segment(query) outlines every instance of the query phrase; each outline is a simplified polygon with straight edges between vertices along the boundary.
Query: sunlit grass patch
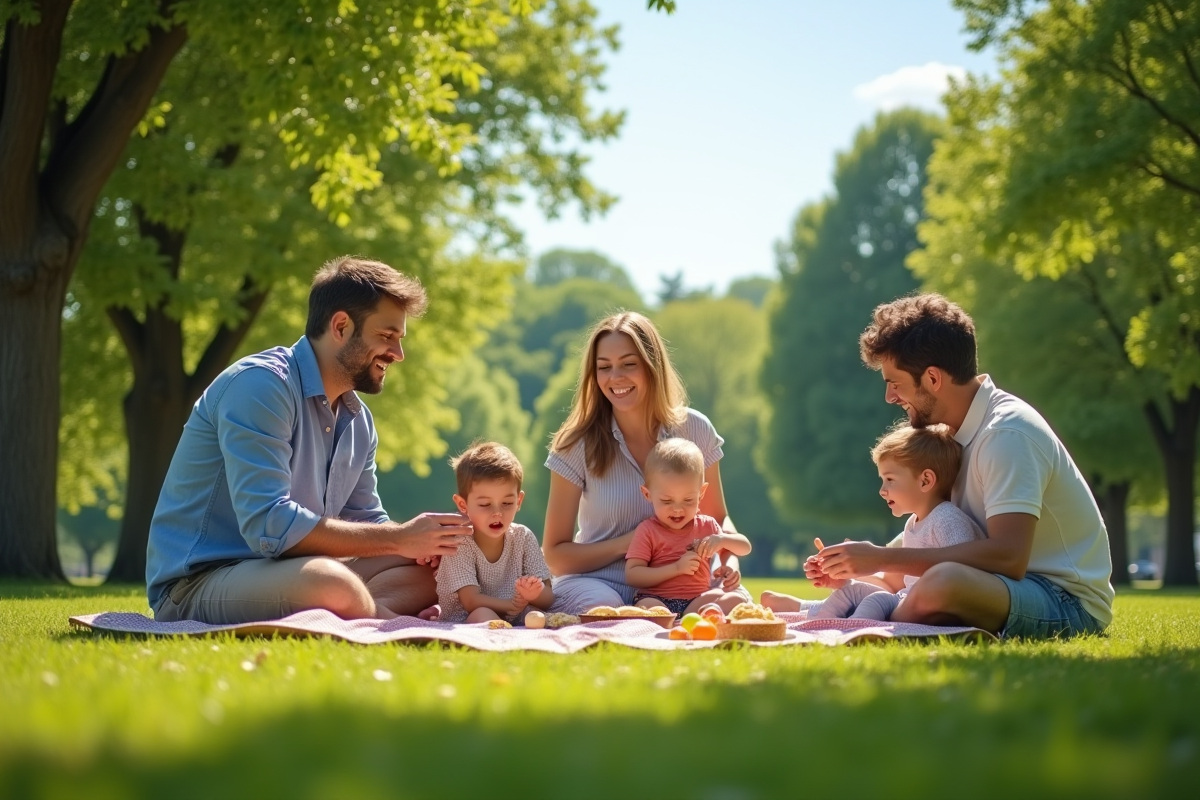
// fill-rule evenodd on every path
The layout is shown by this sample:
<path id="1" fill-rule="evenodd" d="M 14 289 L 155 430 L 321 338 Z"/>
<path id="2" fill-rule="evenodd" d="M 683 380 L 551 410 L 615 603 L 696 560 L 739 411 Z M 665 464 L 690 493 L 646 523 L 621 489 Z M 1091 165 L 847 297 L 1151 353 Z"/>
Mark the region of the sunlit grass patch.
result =
<path id="1" fill-rule="evenodd" d="M 1064 642 L 967 645 L 947 641 L 665 653 L 602 646 L 572 656 L 484 653 L 443 646 L 362 646 L 317 639 L 139 639 L 71 632 L 66 621 L 70 614 L 146 610 L 143 590 L 6 584 L 0 595 L 0 797 L 276 796 L 327 797 L 502 795 L 520 791 L 536 796 L 774 797 L 826 794 L 944 797 L 1174 796 L 1200 780 L 1200 594 L 1129 591 L 1118 596 L 1116 621 L 1108 635 Z M 755 594 L 765 586 L 820 596 L 801 582 L 749 581 Z"/>

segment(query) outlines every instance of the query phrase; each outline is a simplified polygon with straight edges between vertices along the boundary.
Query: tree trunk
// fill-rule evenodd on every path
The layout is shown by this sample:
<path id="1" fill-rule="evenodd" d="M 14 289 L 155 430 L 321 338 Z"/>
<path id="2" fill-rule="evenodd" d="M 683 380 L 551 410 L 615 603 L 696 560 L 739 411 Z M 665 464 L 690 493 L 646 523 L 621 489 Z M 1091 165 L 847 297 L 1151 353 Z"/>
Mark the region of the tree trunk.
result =
<path id="1" fill-rule="evenodd" d="M 38 260 L 31 251 L 26 258 L 0 256 L 0 375 L 0 431 L 4 455 L 0 484 L 0 577 L 32 577 L 65 580 L 56 550 L 56 478 L 58 451 L 60 324 L 66 277 L 70 270 L 61 262 Z"/>
<path id="2" fill-rule="evenodd" d="M 83 546 L 82 548 L 85 559 L 85 576 L 90 579 L 94 577 L 95 573 L 94 568 L 95 556 L 97 555 L 99 548 L 94 548 Z"/>
<path id="3" fill-rule="evenodd" d="M 109 57 L 96 89 L 68 124 L 65 103 L 50 103 L 71 0 L 41 0 L 35 25 L 8 19 L 0 46 L 0 271 L 0 443 L 4 446 L 5 465 L 0 482 L 0 577 L 64 578 L 57 554 L 55 517 L 58 444 L 60 326 L 66 287 L 80 256 L 97 196 L 116 165 L 132 131 L 143 116 L 170 62 L 186 40 L 186 28 L 151 28 L 141 49 Z"/>
<path id="4" fill-rule="evenodd" d="M 118 549 L 107 580 L 113 582 L 141 582 L 145 580 L 147 546 L 151 521 L 166 475 L 192 406 L 212 380 L 224 369 L 260 311 L 268 293 L 247 277 L 237 298 L 245 315 L 237 324 L 220 327 L 209 342 L 193 374 L 185 372 L 183 323 L 168 314 L 169 295 L 147 310 L 145 321 L 139 321 L 127 308 L 108 308 L 109 316 L 125 344 L 133 368 L 134 382 L 123 403 L 129 450 L 128 481 Z M 136 210 L 141 235 L 154 241 L 172 282 L 179 279 L 187 232 L 171 230 L 166 225 L 148 220 L 140 208 Z"/>
<path id="5" fill-rule="evenodd" d="M 188 391 L 188 377 L 183 366 L 183 336 L 180 322 L 167 316 L 163 306 L 148 310 L 144 328 L 140 364 L 134 370 L 134 382 L 123 404 L 129 451 L 127 488 L 119 544 L 108 580 L 114 582 L 141 582 L 145 580 L 147 542 L 151 519 L 170 463 L 195 398 Z"/>
<path id="6" fill-rule="evenodd" d="M 1128 533 L 1127 514 L 1128 500 L 1131 489 L 1131 482 L 1105 483 L 1102 479 L 1096 478 L 1093 484 L 1093 491 L 1102 515 L 1107 530 L 1112 566 L 1111 584 L 1116 585 L 1129 585 L 1130 581 L 1128 570 Z"/>
<path id="7" fill-rule="evenodd" d="M 1184 400 L 1170 399 L 1172 423 L 1169 427 L 1154 403 L 1147 404 L 1145 411 L 1163 460 L 1167 485 L 1168 505 L 1166 532 L 1166 551 L 1163 580 L 1163 586 L 1194 586 L 1198 584 L 1195 563 L 1194 534 L 1195 468 L 1197 432 L 1200 427 L 1200 388 L 1192 387 Z"/>

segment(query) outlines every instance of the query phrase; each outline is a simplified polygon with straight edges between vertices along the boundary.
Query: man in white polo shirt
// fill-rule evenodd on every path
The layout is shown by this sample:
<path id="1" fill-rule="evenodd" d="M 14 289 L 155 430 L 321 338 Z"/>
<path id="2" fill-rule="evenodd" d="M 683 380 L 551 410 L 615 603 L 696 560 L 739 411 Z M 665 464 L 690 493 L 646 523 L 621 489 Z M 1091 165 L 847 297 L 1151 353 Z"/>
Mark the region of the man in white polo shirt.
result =
<path id="1" fill-rule="evenodd" d="M 1093 496 L 1071 456 L 1043 418 L 1028 403 L 996 387 L 988 375 L 978 375 L 974 323 L 960 307 L 935 293 L 898 299 L 875 309 L 873 322 L 860 337 L 861 356 L 868 366 L 881 371 L 886 385 L 885 399 L 904 408 L 914 428 L 943 422 L 956 430 L 956 439 L 964 448 L 963 464 L 951 499 L 985 529 L 988 538 L 944 548 L 918 549 L 850 543 L 825 547 L 815 565 L 835 581 L 885 571 L 921 576 L 890 619 L 929 624 L 968 624 L 1010 637 L 1045 638 L 1102 632 L 1112 620 L 1111 564 L 1106 529 Z"/>

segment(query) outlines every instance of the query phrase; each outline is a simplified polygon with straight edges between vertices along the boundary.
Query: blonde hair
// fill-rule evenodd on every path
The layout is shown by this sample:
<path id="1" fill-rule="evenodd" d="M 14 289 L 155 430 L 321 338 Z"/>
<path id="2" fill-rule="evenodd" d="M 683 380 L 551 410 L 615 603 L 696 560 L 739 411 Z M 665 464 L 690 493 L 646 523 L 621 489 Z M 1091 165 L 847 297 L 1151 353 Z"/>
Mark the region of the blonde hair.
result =
<path id="1" fill-rule="evenodd" d="M 458 494 L 464 498 L 468 497 L 470 491 L 476 483 L 487 481 L 515 481 L 519 492 L 523 479 L 523 468 L 519 461 L 509 448 L 494 442 L 478 442 L 472 444 L 467 450 L 450 460 L 450 464 L 455 471 Z"/>
<path id="2" fill-rule="evenodd" d="M 613 415 L 611 404 L 602 394 L 595 376 L 598 346 L 601 339 L 610 334 L 621 333 L 628 335 L 633 342 L 646 368 L 647 380 L 647 414 L 651 432 L 655 432 L 661 427 L 673 428 L 682 424 L 686 417 L 687 397 L 681 379 L 671 363 L 664 341 L 653 323 L 641 313 L 625 311 L 601 319 L 592 329 L 582 355 L 578 380 L 571 410 L 566 420 L 553 437 L 551 451 L 563 452 L 581 439 L 585 442 L 586 465 L 595 476 L 604 475 L 616 456 L 617 446 L 611 431 Z"/>
<path id="3" fill-rule="evenodd" d="M 646 459 L 644 471 L 645 481 L 648 486 L 652 476 L 663 475 L 673 475 L 693 477 L 702 482 L 704 478 L 704 462 L 703 455 L 699 447 L 689 440 L 675 437 L 658 442 L 650 452 Z"/>
<path id="4" fill-rule="evenodd" d="M 960 470 L 963 448 L 954 438 L 954 432 L 945 424 L 935 424 L 920 428 L 913 428 L 905 422 L 883 434 L 871 451 L 871 456 L 876 465 L 884 459 L 895 461 L 917 474 L 927 469 L 933 471 L 937 478 L 937 489 L 940 497 L 948 498 Z"/>

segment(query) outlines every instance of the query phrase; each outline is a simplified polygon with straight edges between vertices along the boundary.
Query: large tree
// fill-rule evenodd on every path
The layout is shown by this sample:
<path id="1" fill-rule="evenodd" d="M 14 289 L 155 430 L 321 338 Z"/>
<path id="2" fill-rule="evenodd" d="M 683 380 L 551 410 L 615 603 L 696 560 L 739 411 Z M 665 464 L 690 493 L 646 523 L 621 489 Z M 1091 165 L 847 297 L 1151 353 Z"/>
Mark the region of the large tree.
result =
<path id="1" fill-rule="evenodd" d="M 487 307 L 504 296 L 511 269 L 477 258 L 447 260 L 438 255 L 448 245 L 447 224 L 453 225 L 457 250 L 472 239 L 482 254 L 511 243 L 515 235 L 501 212 L 500 199 L 520 177 L 538 191 L 546 211 L 555 212 L 568 199 L 578 199 L 585 214 L 603 208 L 609 200 L 582 176 L 578 154 L 549 142 L 551 131 L 569 131 L 582 141 L 612 135 L 620 117 L 592 112 L 586 98 L 604 68 L 599 59 L 613 34 L 595 28 L 592 9 L 580 3 L 556 2 L 534 15 L 500 22 L 496 35 L 461 47 L 484 76 L 476 83 L 458 81 L 442 116 L 445 127 L 474 132 L 456 157 L 462 169 L 438 171 L 418 149 L 399 139 L 386 146 L 377 164 L 380 187 L 359 195 L 353 206 L 330 220 L 308 199 L 313 170 L 289 168 L 290 152 L 270 120 L 253 120 L 244 100 L 222 88 L 244 80 L 239 67 L 193 42 L 179 55 L 155 101 L 171 107 L 170 122 L 131 143 L 126 169 L 119 169 L 101 199 L 97 221 L 108 237 L 87 250 L 78 277 L 94 287 L 128 351 L 134 381 L 123 403 L 130 454 L 122 540 L 110 577 L 132 581 L 142 573 L 150 518 L 182 425 L 197 395 L 227 363 L 258 316 L 270 289 L 286 277 L 308 278 L 315 266 L 306 254 L 363 250 L 423 279 L 435 300 L 425 326 L 436 330 L 406 367 L 406 381 L 404 425 L 392 423 L 382 455 L 419 461 L 442 452 L 436 429 L 445 411 L 419 415 L 425 399 L 439 395 L 445 370 L 420 370 L 438 356 L 461 354 L 477 342 L 473 329 L 500 321 Z M 273 343 L 297 335 L 275 324 Z M 126 276 L 141 256 L 132 294 Z"/>
<path id="2" fill-rule="evenodd" d="M 922 214 L 926 164 L 940 123 L 935 117 L 912 109 L 879 115 L 873 124 L 858 131 L 851 149 L 838 156 L 834 180 L 835 196 L 800 210 L 790 241 L 780 247 L 781 288 L 770 312 L 770 346 L 759 378 L 770 411 L 762 442 L 762 461 L 781 512 L 790 520 L 864 526 L 879 540 L 894 532 L 895 525 L 877 496 L 878 480 L 868 449 L 899 412 L 884 403 L 882 381 L 860 363 L 857 341 L 875 306 L 916 289 L 917 283 L 905 266 L 905 257 L 917 246 L 916 225 Z"/>
<path id="3" fill-rule="evenodd" d="M 1035 405 L 1061 437 L 1087 479 L 1103 513 L 1109 537 L 1114 583 L 1128 583 L 1129 560 L 1127 510 L 1130 499 L 1158 503 L 1162 493 L 1162 469 L 1140 408 L 1149 400 L 1161 401 L 1167 396 L 1162 378 L 1132 368 L 1109 331 L 1107 322 L 1088 299 L 1094 285 L 1116 300 L 1112 277 L 1092 272 L 1093 285 L 1075 274 L 1056 281 L 1043 276 L 1024 277 L 985 250 L 979 224 L 992 216 L 997 200 L 994 183 L 987 179 L 995 170 L 995 157 L 982 141 L 957 124 L 966 110 L 959 105 L 959 91 L 951 94 L 948 133 L 939 140 L 929 166 L 930 184 L 926 192 L 927 218 L 918 229 L 924 248 L 912 252 L 908 263 L 927 289 L 943 292 L 965 307 L 976 321 L 981 366 L 997 383 Z"/>
<path id="4" fill-rule="evenodd" d="M 426 164 L 429 174 L 441 177 L 487 169 L 493 154 L 479 143 L 501 137 L 509 118 L 487 119 L 488 102 L 461 103 L 466 92 L 485 98 L 512 92 L 517 107 L 532 93 L 496 81 L 478 56 L 485 51 L 497 54 L 493 68 L 503 73 L 516 54 L 503 51 L 498 35 L 515 25 L 507 3 L 471 0 L 435 4 L 318 2 L 285 11 L 232 2 L 203 7 L 160 0 L 120 3 L 48 1 L 0 4 L 0 170 L 6 189 L 0 196 L 0 335 L 6 344 L 0 366 L 0 431 L 13 464 L 0 485 L 0 575 L 60 575 L 54 547 L 55 428 L 59 416 L 58 363 L 63 303 L 106 182 L 119 164 L 134 172 L 140 162 L 124 153 L 132 133 L 164 141 L 188 126 L 174 123 L 174 108 L 189 109 L 193 127 L 207 135 L 178 143 L 206 169 L 231 167 L 268 138 L 284 158 L 269 157 L 259 163 L 261 179 L 269 184 L 281 170 L 308 172 L 309 182 L 299 194 L 341 226 L 351 225 L 360 193 L 380 188 L 382 163 L 390 152 Z M 150 198 L 165 203 L 132 203 L 118 195 L 111 204 L 113 219 L 155 242 L 155 250 L 114 269 L 113 282 L 129 288 L 134 316 L 166 295 L 192 204 L 177 201 L 212 189 L 191 171 Z M 553 121 L 555 102 L 571 103 L 570 80 L 592 85 L 597 44 L 594 30 L 576 42 L 571 27 L 587 4 L 561 2 L 548 8 L 545 30 L 560 28 L 585 69 L 578 77 L 553 73 L 556 63 L 524 70 L 524 81 L 547 86 L 544 135 L 588 132 Z M 562 172 L 544 196 L 551 206 L 569 195 L 584 196 L 592 206 L 607 202 L 582 178 L 583 159 L 540 146 L 541 136 L 524 139 L 530 156 L 525 168 L 511 164 L 510 186 L 550 165 Z M 235 287 L 212 286 L 239 307 L 234 316 L 220 319 L 201 367 L 227 360 L 268 288 L 255 274 Z M 126 342 L 155 347 L 160 329 L 120 312 L 113 316 Z M 177 57 L 190 81 L 163 84 L 169 66 Z M 232 211 L 223 224 L 254 226 Z M 526 2 L 512 5 L 527 15 L 543 4 Z M 138 355 L 150 362 L 157 354 L 144 348 Z"/>
<path id="5" fill-rule="evenodd" d="M 977 221 L 986 251 L 1024 275 L 1073 280 L 1129 369 L 1147 374 L 1149 382 L 1166 384 L 1166 397 L 1147 393 L 1141 407 L 1162 458 L 1168 495 L 1166 584 L 1191 586 L 1197 582 L 1193 544 L 1196 446 L 1200 423 L 1200 298 L 1196 291 L 1200 268 L 1200 3 L 1196 0 L 1054 0 L 1032 3 L 1007 0 L 957 0 L 979 47 L 996 46 L 1005 69 L 999 82 L 971 81 L 952 97 L 950 105 L 961 107 L 955 126 L 995 153 L 995 167 L 986 178 L 996 192 L 991 215 Z"/>

